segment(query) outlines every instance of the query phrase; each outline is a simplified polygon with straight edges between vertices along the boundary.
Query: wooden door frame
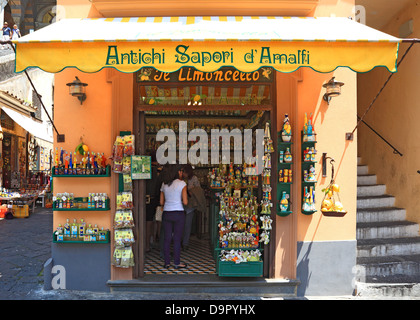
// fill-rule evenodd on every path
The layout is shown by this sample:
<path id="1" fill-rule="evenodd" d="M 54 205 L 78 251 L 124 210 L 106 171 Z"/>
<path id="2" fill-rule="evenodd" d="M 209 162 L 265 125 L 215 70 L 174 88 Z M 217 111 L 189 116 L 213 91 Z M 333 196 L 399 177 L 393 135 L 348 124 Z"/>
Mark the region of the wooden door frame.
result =
<path id="1" fill-rule="evenodd" d="M 137 240 L 133 246 L 133 250 L 135 262 L 135 266 L 133 269 L 133 278 L 144 278 L 146 224 L 146 206 L 144 201 L 140 201 L 146 196 L 146 180 L 133 180 L 133 199 L 134 203 L 133 216 L 136 227 L 134 229 L 134 234 Z M 135 135 L 136 153 L 143 154 L 146 152 L 145 139 L 140 137 L 145 137 L 146 130 L 145 125 L 145 111 L 152 110 L 191 110 L 191 107 L 185 106 L 185 108 L 178 107 L 165 107 L 159 108 L 155 106 L 141 106 L 138 104 L 140 96 L 139 93 L 139 84 L 136 78 L 137 73 L 133 73 L 133 132 Z M 270 113 L 271 124 L 270 129 L 274 147 L 273 157 L 271 162 L 272 166 L 272 170 L 271 178 L 273 206 L 271 209 L 271 218 L 276 222 L 277 212 L 277 152 L 278 148 L 277 143 L 277 83 L 275 75 L 270 89 L 272 103 L 268 107 L 264 106 L 250 106 L 252 110 L 264 110 Z M 273 223 L 270 238 L 269 244 L 264 246 L 265 255 L 264 256 L 264 267 L 263 274 L 265 278 L 274 278 L 275 274 L 275 249 L 276 229 L 276 223 Z M 241 108 L 231 106 L 216 106 L 213 110 L 237 110 Z"/>
<path id="2" fill-rule="evenodd" d="M 135 261 L 135 265 L 133 269 L 133 278 L 140 278 L 144 277 L 145 251 L 146 218 L 146 203 L 141 199 L 144 199 L 146 194 L 146 180 L 133 180 L 133 200 L 134 202 L 133 217 L 135 223 L 134 234 L 136 240 L 137 240 L 133 246 L 133 252 Z M 143 138 L 145 135 L 145 127 L 143 124 L 145 120 L 144 112 L 138 110 L 137 105 L 139 94 L 138 89 L 138 85 L 136 81 L 136 73 L 133 73 L 133 79 L 134 83 L 133 90 L 133 133 L 135 136 L 135 145 L 137 154 L 144 154 L 145 150 L 145 142 Z"/>

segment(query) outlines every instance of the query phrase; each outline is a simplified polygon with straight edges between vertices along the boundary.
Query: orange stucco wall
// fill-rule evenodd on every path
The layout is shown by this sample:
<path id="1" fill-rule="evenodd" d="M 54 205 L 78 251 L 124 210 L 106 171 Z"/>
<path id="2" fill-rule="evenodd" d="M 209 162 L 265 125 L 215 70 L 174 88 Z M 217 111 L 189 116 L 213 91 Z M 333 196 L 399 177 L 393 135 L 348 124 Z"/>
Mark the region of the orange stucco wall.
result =
<path id="1" fill-rule="evenodd" d="M 359 154 L 363 163 L 369 166 L 369 174 L 377 174 L 377 184 L 386 184 L 386 192 L 396 197 L 395 206 L 406 209 L 408 221 L 420 222 L 420 213 L 418 209 L 420 204 L 419 192 L 420 188 L 420 176 L 417 172 L 420 168 L 420 142 L 418 130 L 418 120 L 420 116 L 418 93 L 418 78 L 420 67 L 418 59 L 420 52 L 420 47 L 416 43 L 399 67 L 397 72 L 390 81 L 363 120 L 373 128 L 402 153 L 402 157 L 393 153 L 393 149 L 389 146 L 363 124 L 358 128 L 360 138 L 359 143 Z M 389 72 L 381 68 L 366 74 L 358 75 L 358 115 L 362 116 L 389 76 Z M 414 22 L 414 32 L 408 38 L 420 38 L 420 8 L 415 1 L 400 12 L 396 12 L 395 15 L 382 31 L 398 37 L 400 26 L 412 18 Z M 410 44 L 400 44 L 399 56 L 400 60 Z"/>
<path id="2" fill-rule="evenodd" d="M 356 210 L 356 201 L 357 135 L 352 142 L 345 141 L 345 133 L 351 131 L 356 123 L 356 75 L 349 70 L 341 68 L 333 73 L 336 79 L 345 83 L 342 95 L 332 100 L 329 106 L 322 99 L 324 92 L 322 84 L 330 79 L 332 74 L 320 74 L 308 69 L 303 69 L 292 74 L 277 74 L 278 90 L 278 124 L 282 123 L 285 111 L 291 115 L 294 137 L 294 159 L 300 158 L 300 132 L 303 126 L 304 112 L 314 113 L 315 129 L 318 135 L 317 153 L 317 179 L 316 198 L 318 211 L 323 196 L 321 191 L 329 182 L 332 169 L 328 166 L 328 178 L 322 178 L 321 156 L 324 151 L 336 161 L 336 181 L 341 187 L 341 200 L 349 214 L 341 218 L 330 218 L 322 216 L 320 212 L 308 217 L 300 213 L 301 197 L 300 183 L 295 183 L 292 196 L 295 213 L 287 217 L 276 218 L 276 246 L 275 277 L 296 278 L 296 241 L 335 241 L 355 239 Z M 55 146 L 73 149 L 82 136 L 91 149 L 110 154 L 113 140 L 120 130 L 131 130 L 132 126 L 133 86 L 132 75 L 119 73 L 112 70 L 106 70 L 93 74 L 83 74 L 70 68 L 56 75 L 55 108 L 55 121 L 57 126 L 66 136 L 66 142 Z M 115 199 L 116 185 L 116 175 L 112 174 L 112 178 L 103 178 L 99 185 L 92 179 L 54 179 L 54 193 L 65 191 L 86 194 L 90 192 L 107 192 L 111 197 L 111 203 Z M 320 0 L 313 16 L 327 16 L 332 15 L 349 17 L 354 4 L 354 0 Z M 66 18 L 77 17 L 96 17 L 100 16 L 88 0 L 59 0 L 58 4 L 66 7 Z M 77 99 L 69 96 L 65 83 L 73 81 L 75 75 L 88 84 L 87 93 L 88 97 L 81 107 Z M 112 209 L 110 213 L 89 214 L 89 219 L 97 219 L 97 223 L 110 228 L 112 221 Z M 131 279 L 131 270 L 113 268 L 111 279 Z M 63 222 L 70 215 L 56 212 L 54 216 L 54 227 Z M 301 181 L 301 171 L 298 161 L 294 166 L 294 182 Z M 223 15 L 222 8 L 219 15 Z"/>
<path id="3" fill-rule="evenodd" d="M 109 158 L 111 150 L 111 133 L 110 129 L 111 119 L 111 85 L 106 82 L 106 72 L 101 72 L 87 75 L 72 69 L 66 69 L 55 77 L 55 106 L 54 121 L 56 126 L 61 133 L 65 134 L 65 143 L 55 143 L 55 147 L 62 148 L 67 151 L 73 152 L 76 146 L 80 143 L 80 138 L 89 147 L 89 151 L 103 153 Z M 111 194 L 110 178 L 54 178 L 54 194 L 65 192 L 74 193 L 75 196 L 87 196 L 90 192 Z M 100 226 L 106 227 L 110 228 L 109 217 L 101 213 L 69 212 L 57 212 L 54 216 L 54 225 L 65 222 L 65 218 L 85 218 L 88 222 L 92 220 Z M 86 101 L 81 105 L 79 101 L 75 97 L 70 97 L 66 83 L 74 81 L 76 74 L 81 81 L 88 83 Z"/>
<path id="4" fill-rule="evenodd" d="M 329 74 L 322 74 L 309 69 L 302 69 L 292 74 L 277 74 L 278 87 L 277 92 L 277 121 L 279 128 L 287 111 L 291 117 L 293 134 L 293 148 L 295 157 L 298 161 L 293 167 L 295 182 L 302 181 L 302 171 L 300 166 L 301 152 L 301 140 L 300 133 L 303 128 L 305 114 L 313 113 L 314 124 L 317 136 L 316 174 L 317 178 L 316 193 L 316 207 L 318 212 L 308 216 L 301 213 L 301 192 L 300 183 L 294 183 L 292 191 L 293 214 L 287 217 L 277 217 L 276 230 L 276 266 L 275 277 L 294 278 L 296 270 L 296 241 L 336 241 L 355 240 L 356 235 L 357 161 L 357 131 L 352 141 L 345 141 L 345 134 L 352 131 L 356 124 L 356 74 L 347 68 L 340 68 Z M 335 181 L 340 187 L 340 199 L 348 213 L 343 217 L 325 217 L 320 212 L 321 202 L 324 196 L 321 190 L 329 184 L 331 179 L 331 167 L 328 160 L 327 178 L 322 178 L 322 153 L 327 153 L 327 157 L 332 157 L 335 161 Z M 320 0 L 317 9 L 313 12 L 313 16 L 352 16 L 353 1 L 326 1 Z M 341 96 L 332 99 L 329 106 L 322 98 L 325 92 L 322 85 L 329 80 L 335 75 L 337 81 L 344 82 Z"/>

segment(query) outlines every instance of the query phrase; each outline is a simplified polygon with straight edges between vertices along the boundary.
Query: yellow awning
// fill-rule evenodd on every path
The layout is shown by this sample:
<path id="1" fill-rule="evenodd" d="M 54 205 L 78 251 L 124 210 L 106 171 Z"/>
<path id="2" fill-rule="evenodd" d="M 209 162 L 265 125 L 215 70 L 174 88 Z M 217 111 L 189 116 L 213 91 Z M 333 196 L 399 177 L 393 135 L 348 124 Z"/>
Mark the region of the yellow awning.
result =
<path id="1" fill-rule="evenodd" d="M 104 68 L 111 67 L 123 72 L 134 72 L 143 67 L 153 67 L 164 72 L 173 72 L 183 67 L 190 66 L 204 72 L 214 71 L 224 66 L 232 66 L 243 72 L 251 72 L 263 67 L 271 67 L 280 72 L 292 72 L 301 67 L 309 67 L 319 72 L 332 72 L 338 67 L 347 67 L 357 72 L 366 72 L 378 66 L 386 67 L 390 72 L 395 72 L 399 45 L 402 40 L 376 30 L 347 18 L 253 17 L 150 17 L 140 18 L 65 19 L 12 42 L 17 43 L 16 64 L 16 72 L 21 72 L 30 67 L 37 67 L 48 72 L 58 72 L 68 67 L 74 67 L 84 72 L 96 72 Z"/>

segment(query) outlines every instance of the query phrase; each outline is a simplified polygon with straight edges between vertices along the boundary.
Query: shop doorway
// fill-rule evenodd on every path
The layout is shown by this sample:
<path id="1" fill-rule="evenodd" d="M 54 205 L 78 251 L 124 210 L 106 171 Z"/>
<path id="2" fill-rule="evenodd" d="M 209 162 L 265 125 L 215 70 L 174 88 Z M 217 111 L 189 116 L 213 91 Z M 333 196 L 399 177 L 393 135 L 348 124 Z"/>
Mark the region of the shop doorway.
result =
<path id="1" fill-rule="evenodd" d="M 167 143 L 169 138 L 159 142 L 158 134 L 162 135 L 166 132 L 175 134 L 176 154 L 175 162 L 191 163 L 205 195 L 205 203 L 199 210 L 195 210 L 191 222 L 191 231 L 188 244 L 184 242 L 180 260 L 188 264 L 186 269 L 164 268 L 161 224 L 154 217 L 152 222 L 148 216 L 146 205 L 149 201 L 148 182 L 143 180 L 134 182 L 138 226 L 136 231 L 138 242 L 135 252 L 136 263 L 135 277 L 164 274 L 196 274 L 219 275 L 218 258 L 220 251 L 218 219 L 218 196 L 224 189 L 219 182 L 225 178 L 216 176 L 230 167 L 228 163 L 223 171 L 223 163 L 228 155 L 234 163 L 235 138 L 230 138 L 228 144 L 219 143 L 218 149 L 212 144 L 211 129 L 218 130 L 226 129 L 229 133 L 238 128 L 244 144 L 244 129 L 251 129 L 253 143 L 252 150 L 255 157 L 256 129 L 265 130 L 266 122 L 270 124 L 271 136 L 276 138 L 277 126 L 275 82 L 268 69 L 248 74 L 241 73 L 231 68 L 224 68 L 214 73 L 201 73 L 192 68 L 184 68 L 174 73 L 162 73 L 151 68 L 145 68 L 136 73 L 135 86 L 134 130 L 139 133 L 138 149 L 142 155 L 151 155 L 154 161 L 160 147 Z M 186 138 L 195 128 L 207 136 L 208 154 L 195 153 L 191 155 L 200 138 L 192 139 L 184 144 L 182 133 L 186 127 Z M 270 277 L 273 273 L 271 261 L 274 257 L 273 246 L 260 243 L 259 248 L 263 249 L 261 276 Z M 250 192 L 260 201 L 262 192 L 261 175 L 253 177 L 255 184 L 250 189 L 251 178 L 238 187 L 243 193 Z M 212 163 L 212 151 L 216 148 L 218 155 L 219 164 Z M 276 183 L 271 183 L 273 195 L 277 194 Z M 170 152 L 166 146 L 165 158 L 171 159 Z M 272 161 L 272 171 L 277 172 L 276 161 Z M 243 168 L 243 165 L 233 165 L 230 169 Z M 152 225 L 154 229 L 151 233 L 147 231 Z M 278 141 L 273 138 L 275 148 Z M 273 203 L 278 204 L 273 196 Z M 271 230 L 273 236 L 276 230 Z"/>

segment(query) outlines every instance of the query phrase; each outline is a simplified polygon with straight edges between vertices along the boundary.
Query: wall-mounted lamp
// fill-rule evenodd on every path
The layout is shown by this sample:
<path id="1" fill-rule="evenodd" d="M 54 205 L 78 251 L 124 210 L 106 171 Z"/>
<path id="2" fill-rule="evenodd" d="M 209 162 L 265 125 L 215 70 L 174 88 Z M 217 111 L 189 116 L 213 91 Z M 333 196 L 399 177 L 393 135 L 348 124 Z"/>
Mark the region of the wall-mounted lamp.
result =
<path id="1" fill-rule="evenodd" d="M 327 160 L 329 159 L 332 166 L 332 180 L 334 176 L 334 171 L 333 162 L 335 162 L 335 160 L 333 158 L 329 157 L 327 157 L 327 153 L 323 153 L 322 158 L 322 177 L 327 177 Z"/>
<path id="2" fill-rule="evenodd" d="M 323 97 L 324 100 L 329 104 L 330 101 L 332 97 L 336 97 L 340 95 L 341 93 L 341 86 L 345 85 L 343 84 L 345 83 L 335 81 L 335 77 L 332 77 L 327 83 L 322 86 L 325 88 L 326 88 L 326 92 Z"/>
<path id="3" fill-rule="evenodd" d="M 81 104 L 82 104 L 85 99 L 86 101 L 86 86 L 88 86 L 88 84 L 81 82 L 77 76 L 76 76 L 74 81 L 70 83 L 67 83 L 67 86 L 69 86 L 69 94 L 78 98 Z"/>

